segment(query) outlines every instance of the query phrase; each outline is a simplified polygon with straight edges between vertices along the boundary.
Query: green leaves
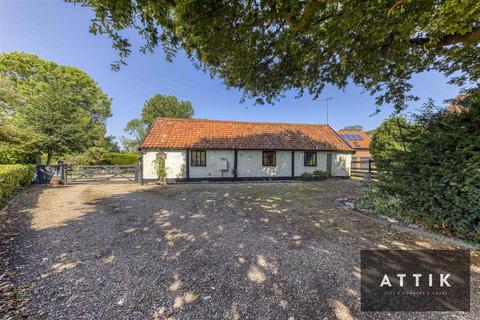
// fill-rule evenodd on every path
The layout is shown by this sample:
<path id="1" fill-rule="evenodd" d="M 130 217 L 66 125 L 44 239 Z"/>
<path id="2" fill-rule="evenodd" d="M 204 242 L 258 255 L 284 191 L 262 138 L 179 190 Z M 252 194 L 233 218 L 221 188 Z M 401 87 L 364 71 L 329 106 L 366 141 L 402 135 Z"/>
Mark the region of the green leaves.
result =
<path id="1" fill-rule="evenodd" d="M 401 121 L 399 126 L 395 118 L 386 121 L 377 129 L 372 141 L 371 149 L 380 171 L 379 182 L 370 196 L 371 203 L 377 210 L 395 214 L 407 220 L 420 222 L 430 228 L 450 233 L 471 240 L 480 241 L 480 131 L 480 89 L 469 92 L 468 96 L 450 106 L 446 111 L 434 109 L 432 104 L 427 105 L 421 114 L 415 116 L 411 124 Z M 404 130 L 400 133 L 401 126 Z"/>
<path id="2" fill-rule="evenodd" d="M 63 154 L 73 152 L 80 152 L 102 140 L 105 135 L 105 121 L 111 114 L 110 107 L 111 101 L 88 75 L 76 68 L 63 66 L 43 60 L 34 55 L 17 52 L 13 52 L 0 55 L 0 74 L 14 82 L 16 90 L 16 98 L 6 101 L 5 108 L 8 112 L 12 126 L 17 129 L 32 132 L 32 137 L 27 137 L 27 141 L 36 141 L 36 148 L 31 150 L 48 154 L 48 162 L 54 154 Z"/>
<path id="3" fill-rule="evenodd" d="M 133 119 L 128 122 L 124 130 L 131 138 L 123 138 L 123 144 L 125 149 L 134 152 L 143 140 L 147 133 L 149 128 L 154 122 L 157 117 L 172 118 L 192 118 L 194 111 L 191 102 L 179 100 L 174 96 L 166 96 L 157 94 L 145 102 L 144 106 L 142 110 L 142 115 L 141 119 Z"/>
<path id="4" fill-rule="evenodd" d="M 457 83 L 477 83 L 480 78 L 480 26 L 480 3 L 474 0 L 372 1 L 356 0 L 256 1 L 181 0 L 177 1 L 155 0 L 72 0 L 94 9 L 96 17 L 92 22 L 92 33 L 107 33 L 121 57 L 116 67 L 124 63 L 131 51 L 130 42 L 119 34 L 125 29 L 135 28 L 144 40 L 143 53 L 161 47 L 170 61 L 181 47 L 194 62 L 195 66 L 223 79 L 227 87 L 241 88 L 245 98 L 254 98 L 259 103 L 276 101 L 286 90 L 293 89 L 318 96 L 327 84 L 343 88 L 351 81 L 377 97 L 377 104 L 393 103 L 398 110 L 402 110 L 408 101 L 417 98 L 409 93 L 411 86 L 409 82 L 413 74 L 434 69 L 452 77 L 451 81 Z"/>
<path id="5" fill-rule="evenodd" d="M 0 165 L 0 207 L 3 207 L 11 196 L 18 190 L 22 187 L 31 184 L 34 174 L 35 167 L 31 165 Z"/>
<path id="6" fill-rule="evenodd" d="M 157 94 L 145 102 L 145 104 L 142 110 L 142 122 L 149 126 L 154 122 L 157 117 L 174 118 L 191 118 L 194 112 L 190 101 L 185 101 L 179 100 L 174 96 L 165 96 Z"/>

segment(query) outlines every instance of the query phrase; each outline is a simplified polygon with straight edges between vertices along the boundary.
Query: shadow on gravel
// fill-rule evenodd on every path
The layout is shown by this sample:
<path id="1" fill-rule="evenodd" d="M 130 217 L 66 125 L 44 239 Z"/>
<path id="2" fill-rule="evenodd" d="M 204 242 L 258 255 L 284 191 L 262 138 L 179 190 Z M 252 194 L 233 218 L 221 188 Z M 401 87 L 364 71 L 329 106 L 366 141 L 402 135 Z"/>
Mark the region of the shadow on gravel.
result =
<path id="1" fill-rule="evenodd" d="M 21 249 L 22 281 L 32 283 L 29 304 L 35 316 L 54 319 L 65 317 L 75 319 L 83 318 L 222 319 L 312 319 L 335 318 L 341 319 L 372 318 L 372 314 L 359 312 L 359 250 L 377 245 L 346 229 L 331 222 L 328 217 L 314 212 L 331 209 L 327 204 L 322 208 L 311 208 L 307 198 L 300 204 L 292 204 L 295 198 L 312 191 L 302 191 L 292 199 L 291 189 L 279 189 L 269 194 L 267 188 L 253 189 L 247 185 L 179 185 L 125 192 L 85 202 L 83 206 L 64 208 L 82 212 L 58 226 L 35 230 L 27 225 L 20 244 Z M 37 205 L 33 198 L 25 207 L 27 213 Z"/>

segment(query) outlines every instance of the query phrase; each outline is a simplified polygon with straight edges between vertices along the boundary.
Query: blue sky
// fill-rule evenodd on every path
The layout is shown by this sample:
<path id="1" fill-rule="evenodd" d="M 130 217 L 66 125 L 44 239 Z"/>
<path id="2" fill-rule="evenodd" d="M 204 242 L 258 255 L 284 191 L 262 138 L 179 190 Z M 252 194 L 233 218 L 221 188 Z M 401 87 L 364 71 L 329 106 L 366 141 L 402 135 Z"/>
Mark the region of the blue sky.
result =
<path id="1" fill-rule="evenodd" d="M 118 137 L 124 135 L 123 129 L 128 120 L 139 116 L 145 100 L 157 93 L 177 96 L 179 99 L 192 101 L 196 118 L 243 120 L 250 121 L 277 121 L 303 123 L 326 123 L 326 109 L 324 101 L 315 101 L 308 95 L 296 100 L 293 92 L 274 105 L 255 105 L 251 100 L 240 104 L 241 94 L 238 90 L 227 90 L 220 79 L 211 79 L 209 75 L 195 69 L 190 61 L 181 53 L 170 63 L 165 61 L 163 52 L 159 49 L 156 53 L 144 55 L 137 50 L 141 44 L 141 39 L 133 32 L 129 33 L 133 46 L 132 54 L 128 59 L 128 65 L 118 72 L 111 71 L 110 64 L 118 57 L 109 39 L 103 36 L 93 36 L 87 31 L 93 14 L 91 10 L 58 0 L 0 0 L 0 52 L 21 51 L 36 54 L 42 58 L 61 64 L 73 66 L 83 70 L 99 83 L 104 92 L 113 99 L 112 110 L 113 116 L 108 121 L 108 133 Z M 333 87 L 327 87 L 322 95 L 323 98 L 332 97 L 329 114 L 330 125 L 337 129 L 350 124 L 361 124 L 368 130 L 377 127 L 392 111 L 391 106 L 384 106 L 381 114 L 370 116 L 375 110 L 374 99 L 367 94 L 362 94 L 362 89 L 355 86 L 349 86 L 344 90 L 339 90 Z M 439 103 L 446 99 L 454 97 L 460 91 L 457 87 L 447 85 L 444 77 L 436 73 L 424 73 L 413 78 L 414 92 L 422 99 L 411 108 L 419 107 L 429 96 Z"/>

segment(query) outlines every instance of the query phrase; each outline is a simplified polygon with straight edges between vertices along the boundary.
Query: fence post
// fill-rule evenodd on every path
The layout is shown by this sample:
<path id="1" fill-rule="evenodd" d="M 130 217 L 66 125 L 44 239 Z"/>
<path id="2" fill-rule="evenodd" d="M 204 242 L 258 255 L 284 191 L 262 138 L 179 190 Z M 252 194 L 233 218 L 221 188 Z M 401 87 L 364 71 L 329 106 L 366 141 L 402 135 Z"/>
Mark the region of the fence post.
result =
<path id="1" fill-rule="evenodd" d="M 371 168 L 372 161 L 370 158 L 368 161 L 368 171 L 371 175 L 372 171 L 372 166 Z"/>

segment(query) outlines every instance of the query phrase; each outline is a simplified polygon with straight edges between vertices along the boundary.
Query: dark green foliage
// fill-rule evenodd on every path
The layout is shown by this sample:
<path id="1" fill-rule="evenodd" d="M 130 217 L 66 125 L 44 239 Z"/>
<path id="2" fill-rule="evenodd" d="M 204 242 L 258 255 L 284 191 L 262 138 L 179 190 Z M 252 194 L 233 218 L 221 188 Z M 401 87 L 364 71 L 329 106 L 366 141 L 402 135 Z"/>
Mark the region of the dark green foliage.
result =
<path id="1" fill-rule="evenodd" d="M 68 163 L 72 163 L 80 165 L 135 165 L 139 162 L 140 154 L 136 153 L 130 153 L 110 152 L 106 149 L 98 147 L 91 147 L 83 153 L 78 155 L 70 156 L 65 159 Z"/>
<path id="2" fill-rule="evenodd" d="M 168 60 L 172 60 L 176 53 L 182 49 L 197 67 L 223 79 L 226 86 L 242 89 L 246 97 L 252 97 L 260 103 L 273 101 L 288 90 L 297 89 L 299 93 L 308 92 L 317 97 L 327 84 L 345 88 L 350 82 L 362 87 L 372 94 L 377 94 L 377 104 L 393 103 L 397 109 L 403 108 L 408 100 L 415 99 L 410 93 L 412 75 L 426 71 L 435 70 L 453 78 L 456 83 L 478 82 L 480 75 L 480 26 L 480 0 L 425 0 L 419 1 L 367 0 L 299 0 L 277 1 L 159 0 L 66 0 L 90 7 L 96 12 L 89 31 L 95 34 L 106 34 L 114 41 L 114 46 L 120 53 L 120 61 L 113 66 L 117 69 L 131 52 L 126 30 L 136 29 L 144 40 L 143 52 L 152 51 L 159 47 L 165 51 Z"/>
<path id="3" fill-rule="evenodd" d="M 89 147 L 101 144 L 105 134 L 105 121 L 111 115 L 110 110 L 111 101 L 102 91 L 98 84 L 86 74 L 78 69 L 43 60 L 34 55 L 20 52 L 11 52 L 0 55 L 0 73 L 2 77 L 13 83 L 15 88 L 13 95 L 2 95 L 0 102 L 3 102 L 1 112 L 7 116 L 12 126 L 21 131 L 28 131 L 32 137 L 36 135 L 37 140 L 36 149 L 47 155 L 47 165 L 54 155 L 81 152 Z M 23 135 L 29 140 L 29 135 Z"/>
<path id="4" fill-rule="evenodd" d="M 40 152 L 40 136 L 28 129 L 18 129 L 11 125 L 10 121 L 4 118 L 2 123 L 0 123 L 0 164 L 28 164 L 35 163 L 37 154 Z"/>
<path id="5" fill-rule="evenodd" d="M 157 117 L 176 118 L 191 118 L 194 112 L 190 101 L 185 101 L 179 100 L 174 96 L 166 96 L 157 94 L 145 102 L 145 104 L 142 110 L 142 116 L 141 118 L 143 123 L 149 126 L 154 122 Z"/>
<path id="6" fill-rule="evenodd" d="M 23 187 L 29 185 L 33 179 L 35 167 L 34 165 L 0 165 L 0 207 L 2 207 L 14 193 Z"/>
<path id="7" fill-rule="evenodd" d="M 312 173 L 305 172 L 301 174 L 300 179 L 304 181 L 311 181 L 315 178 L 314 177 Z"/>
<path id="8" fill-rule="evenodd" d="M 135 152 L 145 137 L 150 127 L 157 117 L 172 118 L 191 118 L 194 112 L 190 101 L 185 101 L 179 100 L 174 96 L 166 96 L 157 94 L 146 101 L 142 110 L 142 114 L 141 119 L 133 119 L 128 122 L 124 130 L 131 138 L 122 137 L 122 142 L 124 149 L 130 152 Z"/>
<path id="9" fill-rule="evenodd" d="M 371 201 L 376 209 L 402 217 L 410 221 L 416 221 L 431 229 L 446 231 L 463 238 L 480 241 L 480 96 L 478 90 L 470 93 L 461 103 L 465 108 L 459 111 L 435 111 L 430 103 L 424 112 L 414 118 L 414 125 L 403 132 L 404 140 L 390 148 L 385 146 L 372 149 L 375 159 L 388 152 L 390 159 L 381 162 L 379 180 L 371 196 Z M 397 147 L 405 142 L 405 148 Z"/>
<path id="10" fill-rule="evenodd" d="M 330 178 L 330 174 L 328 172 L 320 170 L 316 170 L 312 172 L 315 180 L 326 180 Z"/>
<path id="11" fill-rule="evenodd" d="M 139 162 L 140 156 L 140 154 L 134 153 L 112 153 L 110 154 L 111 164 L 114 165 L 135 165 Z"/>
<path id="12" fill-rule="evenodd" d="M 406 136 L 407 132 L 413 128 L 405 118 L 400 116 L 394 116 L 384 121 L 374 132 L 370 146 L 370 151 L 374 157 L 377 167 L 381 170 L 384 165 L 388 166 L 390 161 L 394 159 L 394 155 L 398 152 L 407 150 L 407 138 Z"/>

